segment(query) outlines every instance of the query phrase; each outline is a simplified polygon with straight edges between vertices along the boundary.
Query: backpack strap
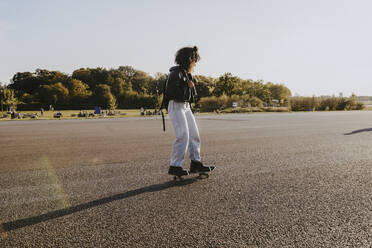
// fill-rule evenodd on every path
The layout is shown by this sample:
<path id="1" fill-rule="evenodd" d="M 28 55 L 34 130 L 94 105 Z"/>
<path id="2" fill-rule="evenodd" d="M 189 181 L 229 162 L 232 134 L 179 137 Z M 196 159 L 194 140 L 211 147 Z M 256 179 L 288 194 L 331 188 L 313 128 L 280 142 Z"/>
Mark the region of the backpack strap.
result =
<path id="1" fill-rule="evenodd" d="M 163 130 L 165 133 L 165 121 L 164 114 L 162 110 L 160 110 L 162 116 Z"/>
<path id="2" fill-rule="evenodd" d="M 164 107 L 165 109 L 168 99 L 167 101 L 166 90 L 169 78 L 169 74 L 167 78 L 164 82 L 163 87 L 163 97 L 162 102 L 160 108 L 160 110 L 162 117 L 163 130 L 165 133 L 165 119 L 164 114 L 162 110 Z"/>
<path id="3" fill-rule="evenodd" d="M 190 80 L 190 79 L 186 70 L 183 70 L 183 73 L 188 81 L 191 81 L 194 83 L 194 86 L 191 91 L 190 91 L 192 95 L 193 103 L 196 104 L 196 98 L 197 94 L 196 90 L 196 86 L 195 84 L 196 82 L 193 77 L 192 80 Z M 190 109 L 192 109 L 191 104 L 190 105 Z"/>

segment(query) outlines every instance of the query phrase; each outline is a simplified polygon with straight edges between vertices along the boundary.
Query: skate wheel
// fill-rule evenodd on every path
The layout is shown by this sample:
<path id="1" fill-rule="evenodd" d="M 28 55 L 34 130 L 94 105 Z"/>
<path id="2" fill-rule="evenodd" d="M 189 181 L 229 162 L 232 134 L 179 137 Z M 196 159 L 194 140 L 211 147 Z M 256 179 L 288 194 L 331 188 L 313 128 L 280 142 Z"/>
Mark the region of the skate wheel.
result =
<path id="1" fill-rule="evenodd" d="M 183 180 L 182 176 L 174 176 L 173 179 L 175 181 L 183 181 Z"/>
<path id="2" fill-rule="evenodd" d="M 197 178 L 204 179 L 209 178 L 209 174 L 207 173 L 199 173 L 199 177 Z"/>

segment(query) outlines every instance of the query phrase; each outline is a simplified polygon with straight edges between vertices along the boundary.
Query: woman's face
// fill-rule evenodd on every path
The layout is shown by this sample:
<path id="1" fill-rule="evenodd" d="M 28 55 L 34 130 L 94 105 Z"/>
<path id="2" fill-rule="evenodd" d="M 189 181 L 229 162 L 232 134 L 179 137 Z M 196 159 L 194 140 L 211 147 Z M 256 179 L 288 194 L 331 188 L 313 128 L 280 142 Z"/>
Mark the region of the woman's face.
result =
<path id="1" fill-rule="evenodd" d="M 189 68 L 189 72 L 192 72 L 196 64 L 195 60 L 194 62 L 193 60 L 190 64 Z"/>

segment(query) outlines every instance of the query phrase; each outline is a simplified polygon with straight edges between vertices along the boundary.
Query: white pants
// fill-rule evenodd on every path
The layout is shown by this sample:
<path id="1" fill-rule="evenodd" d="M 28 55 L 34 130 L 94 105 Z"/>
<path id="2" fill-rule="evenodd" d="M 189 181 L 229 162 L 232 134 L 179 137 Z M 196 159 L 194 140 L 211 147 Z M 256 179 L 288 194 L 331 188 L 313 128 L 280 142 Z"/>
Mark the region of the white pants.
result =
<path id="1" fill-rule="evenodd" d="M 185 154 L 188 148 L 190 160 L 200 161 L 200 138 L 198 128 L 195 119 L 191 110 L 189 102 L 175 102 L 173 100 L 169 101 L 168 112 L 170 118 L 175 132 L 176 138 L 175 142 L 173 143 L 171 157 L 170 166 L 181 166 L 185 158 Z"/>

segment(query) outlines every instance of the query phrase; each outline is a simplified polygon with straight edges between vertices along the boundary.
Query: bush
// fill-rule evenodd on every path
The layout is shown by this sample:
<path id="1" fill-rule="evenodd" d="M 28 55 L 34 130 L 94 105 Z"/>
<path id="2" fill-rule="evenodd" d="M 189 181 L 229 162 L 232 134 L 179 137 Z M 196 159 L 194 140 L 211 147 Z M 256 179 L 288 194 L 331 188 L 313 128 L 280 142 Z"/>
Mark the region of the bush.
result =
<path id="1" fill-rule="evenodd" d="M 231 107 L 232 101 L 231 103 L 231 98 L 226 95 L 221 95 L 221 96 L 217 98 L 217 102 L 219 106 L 219 109 L 223 109 Z"/>
<path id="2" fill-rule="evenodd" d="M 356 99 L 356 96 L 354 94 L 348 99 L 348 103 L 346 109 L 349 110 L 362 110 L 364 108 L 364 104 L 362 102 L 358 102 Z"/>
<path id="3" fill-rule="evenodd" d="M 241 96 L 240 97 L 241 107 L 251 107 L 250 98 L 250 96 L 248 95 L 243 95 Z"/>
<path id="4" fill-rule="evenodd" d="M 355 108 L 355 110 L 360 110 L 364 109 L 365 106 L 364 105 L 362 102 L 357 102 Z"/>
<path id="5" fill-rule="evenodd" d="M 252 107 L 257 107 L 261 108 L 263 105 L 263 101 L 260 99 L 256 97 L 253 97 L 249 99 L 249 102 Z"/>
<path id="6" fill-rule="evenodd" d="M 314 97 L 292 97 L 290 101 L 290 106 L 292 111 L 314 111 L 318 104 L 316 98 Z"/>
<path id="7" fill-rule="evenodd" d="M 352 110 L 363 109 L 364 107 L 363 103 L 355 101 L 357 100 L 353 96 L 349 98 L 339 97 L 318 98 L 314 97 L 295 97 L 291 98 L 290 102 L 291 110 L 294 111 L 315 111 L 313 110 L 322 111 L 346 110 Z"/>
<path id="8" fill-rule="evenodd" d="M 336 110 L 338 104 L 338 100 L 334 97 L 330 98 L 328 98 L 321 101 L 322 103 L 323 101 L 323 107 L 324 105 L 326 109 L 324 110 L 328 110 L 332 111 Z"/>
<path id="9" fill-rule="evenodd" d="M 201 98 L 198 103 L 202 112 L 212 112 L 216 110 L 226 110 L 225 113 L 233 113 L 250 112 L 254 111 L 258 112 L 262 112 L 263 101 L 256 97 L 249 97 L 249 95 L 242 95 L 244 96 L 235 95 L 229 96 L 225 95 L 221 95 L 219 98 L 214 96 Z M 237 102 L 239 106 L 236 108 L 232 108 L 232 103 Z M 275 108 L 268 111 L 283 111 Z M 284 111 L 288 111 L 288 108 L 286 107 Z"/>
<path id="10" fill-rule="evenodd" d="M 232 106 L 232 98 L 225 95 L 223 95 L 219 97 L 212 96 L 210 97 L 205 97 L 200 99 L 198 103 L 202 112 L 212 112 L 216 110 L 219 110 L 228 108 Z"/>
<path id="11" fill-rule="evenodd" d="M 344 110 L 348 107 L 349 103 L 349 100 L 343 97 L 342 98 L 338 98 L 336 102 L 337 102 L 336 106 L 336 110 Z"/>
<path id="12" fill-rule="evenodd" d="M 240 96 L 238 95 L 232 95 L 229 99 L 227 108 L 229 108 L 234 107 L 231 105 L 235 102 L 238 103 L 238 107 L 242 107 L 242 101 Z"/>
<path id="13" fill-rule="evenodd" d="M 350 101 L 346 98 L 330 97 L 331 98 L 322 99 L 319 101 L 319 105 L 317 109 L 317 110 L 324 111 L 329 111 L 340 110 L 351 109 L 350 105 Z"/>
<path id="14" fill-rule="evenodd" d="M 214 96 L 210 96 L 212 97 L 205 97 L 200 99 L 199 101 L 200 111 L 205 112 L 212 112 L 218 109 L 220 109 L 220 105 L 218 101 L 218 98 Z"/>
<path id="15" fill-rule="evenodd" d="M 329 108 L 329 105 L 330 107 L 329 100 L 327 99 L 321 99 L 319 102 L 318 106 L 317 106 L 316 110 L 325 111 L 331 110 Z"/>

